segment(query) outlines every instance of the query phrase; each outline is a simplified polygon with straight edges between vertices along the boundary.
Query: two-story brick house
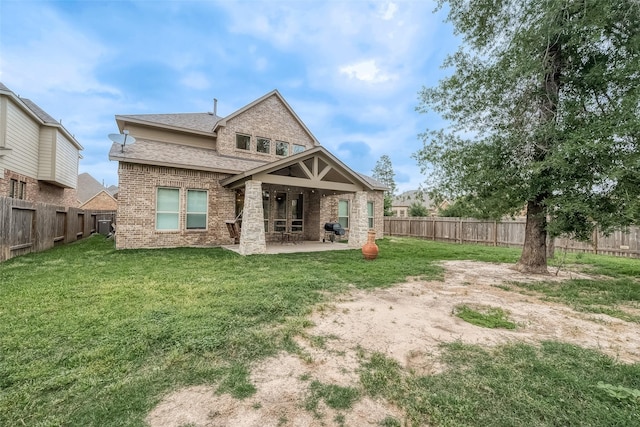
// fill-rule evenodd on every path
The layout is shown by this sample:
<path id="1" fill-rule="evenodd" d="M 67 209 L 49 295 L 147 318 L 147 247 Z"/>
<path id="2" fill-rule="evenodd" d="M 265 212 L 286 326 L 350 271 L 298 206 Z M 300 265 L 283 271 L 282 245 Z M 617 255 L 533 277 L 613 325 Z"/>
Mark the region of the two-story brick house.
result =
<path id="1" fill-rule="evenodd" d="M 48 203 L 68 207 L 78 205 L 76 193 L 79 159 L 82 147 L 68 130 L 29 99 L 21 98 L 0 82 L 0 196 L 22 199 L 34 202 Z"/>
<path id="2" fill-rule="evenodd" d="M 277 90 L 275 90 L 225 117 L 212 113 L 121 115 L 115 116 L 119 131 L 136 139 L 134 144 L 113 144 L 108 158 L 119 162 L 119 176 L 117 248 L 132 248 L 223 245 L 234 243 L 225 222 L 241 217 L 240 252 L 244 254 L 264 253 L 267 241 L 294 234 L 299 239 L 317 241 L 324 239 L 324 223 L 339 222 L 348 232 L 349 246 L 358 247 L 365 243 L 368 229 L 375 229 L 378 237 L 383 235 L 383 184 L 353 171 L 322 146 Z"/>

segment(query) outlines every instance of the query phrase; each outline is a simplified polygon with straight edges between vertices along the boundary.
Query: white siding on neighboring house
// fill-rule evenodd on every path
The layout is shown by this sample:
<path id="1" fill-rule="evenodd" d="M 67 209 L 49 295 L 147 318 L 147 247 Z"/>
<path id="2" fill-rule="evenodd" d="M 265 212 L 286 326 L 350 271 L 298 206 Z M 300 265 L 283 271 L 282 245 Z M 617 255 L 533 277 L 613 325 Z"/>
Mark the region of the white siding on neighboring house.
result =
<path id="1" fill-rule="evenodd" d="M 9 102 L 7 106 L 7 122 L 5 146 L 11 149 L 3 158 L 5 167 L 16 172 L 29 176 L 33 178 L 37 178 L 38 172 L 39 128 L 39 124 L 13 103 Z"/>
<path id="2" fill-rule="evenodd" d="M 6 97 L 0 97 L 0 148 L 5 147 L 6 141 L 7 115 L 8 101 Z"/>
<path id="3" fill-rule="evenodd" d="M 40 180 L 53 181 L 55 171 L 54 167 L 55 157 L 55 146 L 56 130 L 53 128 L 43 128 L 40 133 L 39 143 L 38 174 L 37 178 Z"/>
<path id="4" fill-rule="evenodd" d="M 77 184 L 79 155 L 79 151 L 70 140 L 65 137 L 62 133 L 56 131 L 57 136 L 55 154 L 55 182 L 67 187 L 76 188 Z"/>

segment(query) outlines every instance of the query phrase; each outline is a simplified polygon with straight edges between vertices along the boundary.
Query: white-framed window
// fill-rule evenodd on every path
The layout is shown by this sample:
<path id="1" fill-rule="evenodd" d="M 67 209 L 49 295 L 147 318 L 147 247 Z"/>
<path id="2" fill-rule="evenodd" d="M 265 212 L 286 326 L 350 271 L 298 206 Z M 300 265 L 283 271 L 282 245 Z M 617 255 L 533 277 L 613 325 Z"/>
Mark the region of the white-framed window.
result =
<path id="1" fill-rule="evenodd" d="M 303 193 L 296 196 L 294 195 L 291 201 L 291 216 L 292 220 L 291 225 L 291 232 L 303 232 L 304 212 Z"/>
<path id="2" fill-rule="evenodd" d="M 275 205 L 274 232 L 287 232 L 287 193 L 283 192 L 275 192 Z"/>
<path id="3" fill-rule="evenodd" d="M 169 188 L 159 187 L 157 189 L 156 212 L 156 230 L 179 230 L 179 225 L 180 197 L 180 192 L 178 188 Z"/>
<path id="4" fill-rule="evenodd" d="M 236 134 L 236 147 L 237 149 L 246 150 L 250 150 L 251 146 L 251 138 L 249 135 L 241 134 Z"/>
<path id="5" fill-rule="evenodd" d="M 260 153 L 264 153 L 269 154 L 270 152 L 270 139 L 267 138 L 257 137 L 256 151 Z"/>
<path id="6" fill-rule="evenodd" d="M 262 194 L 263 206 L 264 224 L 264 228 L 265 232 L 269 232 L 269 222 L 271 206 L 270 205 L 270 195 L 269 191 L 263 190 Z"/>
<path id="7" fill-rule="evenodd" d="M 368 223 L 369 230 L 374 228 L 374 202 L 370 201 L 368 202 L 367 203 Z"/>
<path id="8" fill-rule="evenodd" d="M 276 141 L 276 155 L 281 156 L 288 156 L 289 154 L 289 144 L 288 142 L 280 141 Z"/>
<path id="9" fill-rule="evenodd" d="M 294 155 L 302 152 L 305 151 L 305 145 L 293 144 L 292 149 L 292 154 L 294 154 Z"/>
<path id="10" fill-rule="evenodd" d="M 347 229 L 349 226 L 349 200 L 339 200 L 338 207 L 338 222 L 343 228 Z"/>
<path id="11" fill-rule="evenodd" d="M 187 200 L 186 223 L 186 229 L 191 230 L 198 229 L 203 230 L 207 228 L 208 197 L 208 194 L 206 190 L 191 190 L 187 190 Z"/>

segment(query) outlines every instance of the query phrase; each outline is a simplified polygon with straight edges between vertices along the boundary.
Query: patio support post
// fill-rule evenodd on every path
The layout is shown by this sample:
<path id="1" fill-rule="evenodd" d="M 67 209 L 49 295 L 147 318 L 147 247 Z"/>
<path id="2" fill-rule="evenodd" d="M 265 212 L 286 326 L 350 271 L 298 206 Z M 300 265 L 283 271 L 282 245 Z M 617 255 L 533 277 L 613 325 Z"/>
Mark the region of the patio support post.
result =
<path id="1" fill-rule="evenodd" d="M 266 246 L 264 228 L 264 217 L 262 197 L 262 182 L 249 180 L 245 184 L 244 208 L 242 218 L 239 252 L 241 255 L 262 254 L 266 253 Z"/>
<path id="2" fill-rule="evenodd" d="M 367 242 L 368 228 L 367 196 L 367 191 L 356 191 L 352 211 L 352 220 L 349 225 L 349 230 L 348 247 L 360 248 Z"/>

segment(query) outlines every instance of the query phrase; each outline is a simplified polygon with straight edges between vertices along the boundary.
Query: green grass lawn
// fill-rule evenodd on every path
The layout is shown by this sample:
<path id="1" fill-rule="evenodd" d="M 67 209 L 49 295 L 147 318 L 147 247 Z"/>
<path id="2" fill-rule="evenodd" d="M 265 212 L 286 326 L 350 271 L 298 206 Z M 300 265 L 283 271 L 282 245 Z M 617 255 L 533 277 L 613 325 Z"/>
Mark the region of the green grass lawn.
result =
<path id="1" fill-rule="evenodd" d="M 516 262 L 518 250 L 392 238 L 379 241 L 380 255 L 375 262 L 364 261 L 358 250 L 315 253 L 243 256 L 216 248 L 114 251 L 113 242 L 96 235 L 83 241 L 0 263 L 0 426 L 142 426 L 146 415 L 166 392 L 183 385 L 211 384 L 239 398 L 250 396 L 255 390 L 249 379 L 251 363 L 283 350 L 296 350 L 292 338 L 309 325 L 305 317 L 315 305 L 352 286 L 363 288 L 385 287 L 409 277 L 440 278 L 443 270 L 434 263 L 446 259 L 467 259 L 495 262 Z M 606 413 L 594 425 L 629 425 L 628 420 L 639 420 L 637 402 L 616 401 L 594 385 L 598 382 L 640 390 L 640 365 L 619 365 L 604 356 L 561 344 L 550 344 L 553 353 L 528 347 L 506 348 L 488 358 L 496 365 L 485 371 L 488 362 L 482 349 L 451 346 L 444 355 L 467 365 L 448 373 L 424 378 L 410 376 L 383 360 L 387 371 L 368 360 L 361 387 L 354 396 L 379 393 L 406 409 L 416 423 L 428 420 L 435 425 L 474 425 L 469 421 L 483 406 L 492 408 L 493 425 L 511 425 L 519 417 L 532 425 L 557 425 L 549 421 L 561 411 L 578 414 L 581 407 L 593 405 Z M 567 261 L 584 264 L 612 276 L 604 290 L 596 287 L 597 281 L 576 282 L 579 288 L 601 295 L 610 291 L 616 296 L 599 301 L 598 307 L 624 303 L 624 298 L 637 301 L 638 282 L 633 278 L 640 264 L 638 260 L 574 256 Z M 573 391 L 561 400 L 549 398 L 547 411 L 527 409 L 548 388 L 553 389 L 561 384 Z M 402 379 L 374 391 L 366 372 Z M 558 425 L 589 425 L 583 417 L 560 419 Z M 472 383 L 480 384 L 458 399 L 458 389 Z M 594 371 L 599 374 L 579 382 L 568 381 Z M 318 396 L 334 394 L 335 389 L 318 387 Z M 504 390 L 496 389 L 496 372 L 501 373 Z M 555 296 L 571 304 L 572 295 Z M 491 392 L 483 393 L 482 378 Z M 519 393 L 508 392 L 521 386 Z M 580 354 L 580 364 L 573 361 Z"/>

